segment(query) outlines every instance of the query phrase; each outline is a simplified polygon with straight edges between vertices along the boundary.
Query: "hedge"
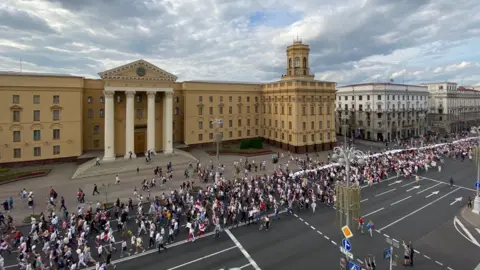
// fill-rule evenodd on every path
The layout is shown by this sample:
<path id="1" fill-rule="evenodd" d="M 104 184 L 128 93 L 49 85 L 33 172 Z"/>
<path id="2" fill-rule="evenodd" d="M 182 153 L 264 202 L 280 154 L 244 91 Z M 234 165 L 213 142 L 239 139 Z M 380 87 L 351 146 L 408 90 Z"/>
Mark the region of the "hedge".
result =
<path id="1" fill-rule="evenodd" d="M 257 137 L 255 138 L 249 139 L 245 139 L 241 141 L 240 145 L 240 149 L 247 149 L 251 148 L 256 149 L 262 149 L 263 147 L 263 141 L 261 137 Z"/>

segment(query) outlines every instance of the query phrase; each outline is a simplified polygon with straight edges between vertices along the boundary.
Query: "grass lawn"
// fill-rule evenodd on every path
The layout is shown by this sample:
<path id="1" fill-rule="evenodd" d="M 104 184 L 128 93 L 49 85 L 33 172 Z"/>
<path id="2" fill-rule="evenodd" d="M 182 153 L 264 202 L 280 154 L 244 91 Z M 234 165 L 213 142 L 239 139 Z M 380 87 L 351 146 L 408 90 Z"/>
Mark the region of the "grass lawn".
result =
<path id="1" fill-rule="evenodd" d="M 3 184 L 19 180 L 32 178 L 46 176 L 52 170 L 50 169 L 34 169 L 36 170 L 15 171 L 9 171 L 1 173 L 0 174 L 0 184 Z"/>

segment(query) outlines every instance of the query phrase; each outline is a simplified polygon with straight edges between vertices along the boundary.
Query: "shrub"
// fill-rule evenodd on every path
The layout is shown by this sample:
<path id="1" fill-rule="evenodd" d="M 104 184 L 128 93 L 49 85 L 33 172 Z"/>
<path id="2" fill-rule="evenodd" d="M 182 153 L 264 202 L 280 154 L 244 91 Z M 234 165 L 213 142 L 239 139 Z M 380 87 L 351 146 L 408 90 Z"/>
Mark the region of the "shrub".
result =
<path id="1" fill-rule="evenodd" d="M 262 149 L 263 147 L 263 142 L 261 137 L 255 137 L 257 138 L 249 139 L 245 139 L 240 142 L 240 149 L 248 149 L 252 148 L 257 149 Z"/>
<path id="2" fill-rule="evenodd" d="M 0 173 L 4 173 L 9 172 L 9 169 L 7 168 L 0 168 Z"/>

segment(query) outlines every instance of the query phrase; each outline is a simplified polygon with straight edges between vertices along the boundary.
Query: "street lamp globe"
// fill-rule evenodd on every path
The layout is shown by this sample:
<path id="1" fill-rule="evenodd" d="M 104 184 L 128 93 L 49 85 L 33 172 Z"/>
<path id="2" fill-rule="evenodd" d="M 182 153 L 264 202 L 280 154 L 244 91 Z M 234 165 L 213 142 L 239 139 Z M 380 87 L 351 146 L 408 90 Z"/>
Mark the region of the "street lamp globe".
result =
<path id="1" fill-rule="evenodd" d="M 334 153 L 331 158 L 332 158 L 333 161 L 337 161 L 339 157 L 336 153 Z"/>

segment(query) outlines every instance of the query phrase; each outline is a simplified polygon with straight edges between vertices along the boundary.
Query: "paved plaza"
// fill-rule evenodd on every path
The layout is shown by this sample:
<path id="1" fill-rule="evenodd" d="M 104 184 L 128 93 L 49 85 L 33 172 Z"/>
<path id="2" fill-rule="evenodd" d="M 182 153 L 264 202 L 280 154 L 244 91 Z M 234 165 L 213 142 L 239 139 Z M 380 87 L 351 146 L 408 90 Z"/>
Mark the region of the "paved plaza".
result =
<path id="1" fill-rule="evenodd" d="M 351 240 L 354 262 L 359 263 L 370 254 L 375 257 L 378 269 L 388 269 L 388 262 L 382 258 L 384 250 L 390 246 L 385 242 L 387 237 L 401 243 L 411 241 L 416 251 L 415 262 L 415 269 L 446 269 L 453 270 L 474 269 L 479 265 L 480 260 L 477 255 L 480 250 L 480 221 L 477 216 L 469 214 L 465 208 L 467 198 L 474 196 L 474 181 L 476 177 L 476 170 L 470 161 L 451 160 L 447 159 L 442 172 L 432 169 L 427 173 L 420 174 L 421 180 L 417 183 L 411 179 L 391 177 L 379 184 L 362 188 L 361 213 L 366 223 L 371 220 L 375 225 L 373 238 L 367 233 L 361 234 L 352 224 L 354 236 Z M 214 238 L 211 232 L 192 243 L 186 243 L 186 231 L 182 231 L 173 244 L 168 245 L 169 250 L 158 254 L 155 249 L 120 259 L 118 252 L 113 254 L 113 259 L 118 269 L 232 269 L 317 269 L 338 269 L 341 257 L 340 248 L 342 238 L 336 210 L 320 204 L 314 216 L 311 211 L 296 209 L 293 216 L 282 212 L 279 220 L 273 220 L 271 231 L 258 231 L 258 225 L 245 225 L 222 232 L 220 238 Z M 93 183 L 113 183 L 115 176 L 108 175 L 72 180 L 68 178 L 56 180 L 55 187 L 61 195 L 72 189 L 72 184 L 85 188 L 88 201 L 101 197 L 89 197 Z M 122 184 L 111 187 L 111 196 L 129 197 L 133 189 L 143 178 L 152 176 L 150 169 L 139 172 L 126 172 L 121 174 Z M 175 169 L 175 180 L 167 184 L 173 188 L 183 181 L 184 166 Z M 2 186 L 2 194 L 6 193 L 4 187 L 11 191 L 19 190 L 21 185 L 33 186 L 34 179 L 12 184 L 18 187 Z M 240 157 L 222 156 L 221 161 L 231 170 L 231 164 Z M 8 269 L 17 269 L 15 258 L 6 256 L 5 263 Z M 394 253 L 398 256 L 398 268 L 402 267 L 403 249 L 400 244 L 400 249 L 394 249 Z M 48 192 L 50 180 L 35 189 L 35 193 Z M 205 154 L 193 152 L 204 164 L 208 164 L 210 157 Z M 253 158 L 257 161 L 267 160 L 271 172 L 270 155 Z M 455 179 L 455 185 L 451 188 L 448 182 L 451 176 Z M 121 239 L 121 235 L 116 231 L 116 240 Z M 136 226 L 131 220 L 128 226 Z M 56 177 L 55 171 L 49 177 Z M 148 238 L 144 238 L 144 243 L 148 243 Z M 157 194 L 165 191 L 158 189 Z"/>

